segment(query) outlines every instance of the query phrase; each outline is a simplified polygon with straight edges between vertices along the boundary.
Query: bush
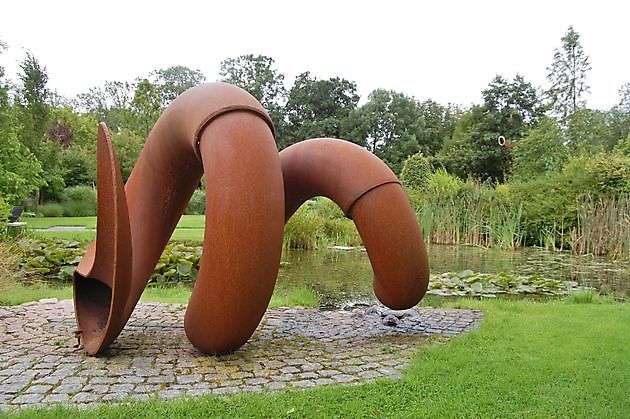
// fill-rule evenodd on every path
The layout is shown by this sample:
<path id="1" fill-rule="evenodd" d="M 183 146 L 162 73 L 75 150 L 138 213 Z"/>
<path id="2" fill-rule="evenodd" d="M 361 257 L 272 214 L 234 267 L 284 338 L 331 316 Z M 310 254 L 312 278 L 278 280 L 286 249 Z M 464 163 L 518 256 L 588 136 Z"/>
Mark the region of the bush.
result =
<path id="1" fill-rule="evenodd" d="M 63 211 L 63 215 L 75 217 L 82 216 L 91 216 L 96 215 L 97 209 L 97 195 L 95 190 L 87 186 L 73 186 L 75 187 L 66 188 L 61 195 Z"/>
<path id="2" fill-rule="evenodd" d="M 39 206 L 38 211 L 42 216 L 47 217 L 59 217 L 63 215 L 63 209 L 62 205 L 58 203 L 51 202 Z"/>
<path id="3" fill-rule="evenodd" d="M 198 215 L 205 214 L 206 195 L 204 190 L 196 189 L 193 194 L 184 212 L 185 214 L 192 215 Z"/>
<path id="4" fill-rule="evenodd" d="M 413 189 L 421 190 L 425 188 L 427 184 L 429 176 L 430 176 L 433 170 L 431 163 L 420 151 L 405 160 L 401 175 L 401 181 L 404 186 Z"/>

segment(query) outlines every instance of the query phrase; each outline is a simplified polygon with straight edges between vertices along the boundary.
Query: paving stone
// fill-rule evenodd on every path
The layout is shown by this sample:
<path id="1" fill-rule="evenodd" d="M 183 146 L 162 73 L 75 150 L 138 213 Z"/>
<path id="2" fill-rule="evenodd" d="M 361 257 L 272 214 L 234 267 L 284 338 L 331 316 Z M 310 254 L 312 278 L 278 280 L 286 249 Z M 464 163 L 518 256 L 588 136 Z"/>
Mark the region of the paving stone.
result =
<path id="1" fill-rule="evenodd" d="M 354 307 L 352 311 L 305 309 L 270 309 L 246 346 L 232 354 L 215 357 L 201 354 L 187 340 L 182 326 L 186 306 L 155 303 L 139 303 L 124 330 L 103 356 L 91 357 L 73 347 L 76 327 L 71 300 L 51 300 L 10 307 L 0 307 L 0 411 L 58 403 L 87 407 L 96 402 L 116 402 L 128 399 L 170 398 L 208 394 L 227 394 L 242 391 L 276 391 L 292 387 L 303 388 L 336 383 L 355 383 L 383 376 L 397 378 L 428 334 L 438 334 L 446 338 L 478 327 L 483 317 L 480 311 L 416 308 L 401 312 L 388 311 L 382 306 Z M 383 312 L 400 320 L 396 326 L 384 326 L 381 321 Z M 54 342 L 67 342 L 60 346 Z"/>
<path id="2" fill-rule="evenodd" d="M 43 394 L 23 394 L 12 400 L 13 405 L 14 404 L 22 404 L 27 405 L 37 403 L 43 400 L 44 396 Z"/>

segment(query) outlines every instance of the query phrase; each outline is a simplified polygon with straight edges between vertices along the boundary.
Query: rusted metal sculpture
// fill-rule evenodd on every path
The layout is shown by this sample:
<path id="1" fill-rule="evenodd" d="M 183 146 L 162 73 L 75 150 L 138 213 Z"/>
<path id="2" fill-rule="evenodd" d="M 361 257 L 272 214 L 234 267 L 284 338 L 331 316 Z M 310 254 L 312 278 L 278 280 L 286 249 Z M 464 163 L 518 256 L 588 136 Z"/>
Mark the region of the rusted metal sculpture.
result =
<path id="1" fill-rule="evenodd" d="M 185 331 L 192 344 L 204 353 L 228 353 L 244 344 L 257 327 L 270 300 L 279 267 L 284 223 L 306 198 L 323 194 L 335 200 L 349 217 L 353 218 L 364 241 L 375 272 L 375 293 L 382 302 L 392 308 L 405 308 L 415 305 L 423 296 L 428 283 L 428 262 L 421 235 L 414 215 L 395 176 L 379 159 L 359 147 L 340 140 L 324 139 L 306 141 L 295 145 L 278 154 L 275 147 L 273 125 L 267 113 L 253 97 L 239 88 L 223 83 L 212 83 L 189 89 L 174 101 L 159 119 L 150 134 L 129 179 L 124 188 L 107 127 L 100 123 L 97 148 L 98 219 L 96 239 L 76 269 L 74 277 L 75 312 L 83 343 L 88 354 L 96 354 L 108 347 L 123 329 L 140 297 L 158 260 L 202 175 L 206 176 L 206 217 L 204 247 L 199 272 L 185 316 Z"/>

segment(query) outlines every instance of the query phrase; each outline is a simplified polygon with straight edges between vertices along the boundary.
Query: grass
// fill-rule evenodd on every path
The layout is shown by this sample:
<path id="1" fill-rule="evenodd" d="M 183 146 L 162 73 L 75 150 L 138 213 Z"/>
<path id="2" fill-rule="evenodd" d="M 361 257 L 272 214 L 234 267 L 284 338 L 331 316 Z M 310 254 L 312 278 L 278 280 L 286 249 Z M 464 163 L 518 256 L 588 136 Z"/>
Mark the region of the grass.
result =
<path id="1" fill-rule="evenodd" d="M 23 284 L 12 279 L 2 278 L 0 282 L 0 306 L 6 306 L 17 305 L 32 301 L 37 301 L 44 298 L 72 299 L 72 286 L 68 282 L 58 286 L 40 282 L 29 284 Z M 319 307 L 319 297 L 310 288 L 291 288 L 283 289 L 275 288 L 268 308 L 287 307 Z M 149 285 L 142 294 L 141 301 L 150 302 L 157 302 L 177 304 L 187 304 L 191 294 L 191 287 L 182 284 L 169 287 L 164 287 Z"/>
<path id="2" fill-rule="evenodd" d="M 225 396 L 206 396 L 165 401 L 129 402 L 118 405 L 103 405 L 88 409 L 59 407 L 49 410 L 31 410 L 22 412 L 20 416 L 56 417 L 79 416 L 87 417 L 320 417 L 626 417 L 630 408 L 630 358 L 626 352 L 630 342 L 630 304 L 577 304 L 569 300 L 555 300 L 548 302 L 493 300 L 458 300 L 447 304 L 454 307 L 469 307 L 484 310 L 485 318 L 478 330 L 452 339 L 446 345 L 439 341 L 419 346 L 417 353 L 402 380 L 381 379 L 371 383 L 349 386 L 326 386 L 313 389 Z"/>
<path id="3" fill-rule="evenodd" d="M 27 233 L 36 238 L 57 238 L 70 240 L 87 241 L 92 241 L 95 237 L 95 231 L 33 231 L 37 229 L 44 229 L 57 226 L 81 226 L 90 229 L 96 229 L 96 217 L 92 216 L 86 217 L 43 217 L 25 218 L 29 232 Z M 202 215 L 183 215 L 178 224 L 175 231 L 170 239 L 173 240 L 191 242 L 202 242 L 204 238 L 204 233 L 205 217 Z"/>
<path id="4" fill-rule="evenodd" d="M 70 284 L 58 286 L 52 286 L 43 282 L 39 282 L 26 285 L 21 284 L 14 280 L 4 278 L 0 280 L 0 306 L 4 306 L 17 305 L 32 301 L 37 301 L 41 299 L 47 298 L 68 299 L 72 299 L 72 288 Z"/>

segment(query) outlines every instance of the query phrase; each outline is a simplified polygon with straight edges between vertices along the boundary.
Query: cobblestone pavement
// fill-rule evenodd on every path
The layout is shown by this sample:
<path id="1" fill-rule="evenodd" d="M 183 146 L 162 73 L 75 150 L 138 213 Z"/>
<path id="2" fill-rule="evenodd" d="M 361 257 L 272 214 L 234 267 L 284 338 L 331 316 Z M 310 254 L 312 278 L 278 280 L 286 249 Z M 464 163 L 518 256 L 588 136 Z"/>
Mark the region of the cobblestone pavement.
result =
<path id="1" fill-rule="evenodd" d="M 345 310 L 323 311 L 315 309 L 269 309 L 252 339 L 237 352 L 222 356 L 208 356 L 200 353 L 188 342 L 183 329 L 184 305 L 153 303 L 140 303 L 120 336 L 103 356 L 89 358 L 77 344 L 73 307 L 71 300 L 48 299 L 12 307 L 0 307 L 0 410 L 60 403 L 73 405 L 155 397 L 166 399 L 182 396 L 299 388 L 338 383 L 353 383 L 383 377 L 400 377 L 402 368 L 407 364 L 417 344 L 435 333 L 447 338 L 477 327 L 482 317 L 481 311 L 417 308 L 400 312 L 390 311 L 381 306 L 357 306 Z"/>

